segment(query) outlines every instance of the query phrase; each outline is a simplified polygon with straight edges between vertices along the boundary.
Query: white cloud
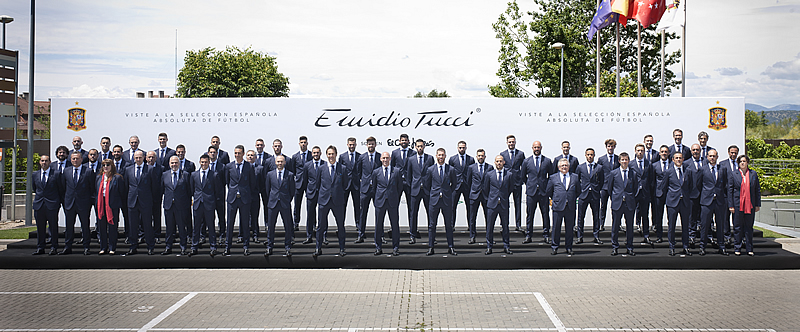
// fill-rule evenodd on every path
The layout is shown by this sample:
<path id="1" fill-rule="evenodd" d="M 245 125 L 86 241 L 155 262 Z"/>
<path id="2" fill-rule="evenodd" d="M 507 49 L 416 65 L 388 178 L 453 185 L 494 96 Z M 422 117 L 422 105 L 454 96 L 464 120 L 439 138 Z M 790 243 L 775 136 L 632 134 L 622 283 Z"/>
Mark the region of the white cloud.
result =
<path id="1" fill-rule="evenodd" d="M 124 89 L 119 87 L 109 88 L 102 86 L 98 86 L 93 88 L 88 85 L 84 84 L 64 92 L 53 91 L 49 91 L 50 97 L 84 98 L 130 98 L 135 96 L 135 89 Z"/>
<path id="2" fill-rule="evenodd" d="M 740 75 L 744 73 L 743 71 L 735 67 L 727 67 L 723 68 L 719 68 L 715 69 L 720 75 L 725 76 L 735 76 Z"/>
<path id="3" fill-rule="evenodd" d="M 332 80 L 333 78 L 333 77 L 327 74 L 316 74 L 310 77 L 313 78 L 311 79 L 327 81 L 328 80 Z"/>
<path id="4" fill-rule="evenodd" d="M 794 59 L 787 61 L 781 61 L 777 62 L 770 66 L 766 68 L 762 75 L 765 75 L 772 79 L 796 80 L 800 80 L 800 53 Z"/>

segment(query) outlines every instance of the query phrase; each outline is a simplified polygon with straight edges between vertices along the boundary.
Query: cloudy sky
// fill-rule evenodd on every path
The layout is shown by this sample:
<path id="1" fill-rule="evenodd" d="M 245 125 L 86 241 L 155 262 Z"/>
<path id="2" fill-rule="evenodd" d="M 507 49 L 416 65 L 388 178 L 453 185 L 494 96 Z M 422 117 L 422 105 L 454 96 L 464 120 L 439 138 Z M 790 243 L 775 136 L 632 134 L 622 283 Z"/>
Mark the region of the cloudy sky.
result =
<path id="1" fill-rule="evenodd" d="M 174 94 L 176 31 L 179 68 L 185 51 L 208 47 L 223 48 L 228 45 L 251 48 L 277 57 L 279 70 L 290 78 L 290 97 L 406 97 L 433 89 L 446 90 L 454 97 L 489 97 L 487 85 L 496 84 L 498 43 L 490 26 L 505 9 L 507 1 L 486 0 L 388 1 L 364 0 L 325 1 L 284 0 L 266 1 L 148 1 L 64 1 L 37 1 L 35 93 L 37 99 L 56 97 L 134 97 L 137 91 L 162 90 Z M 688 0 L 687 73 L 686 96 L 745 96 L 747 101 L 769 107 L 783 103 L 800 103 L 800 0 Z M 27 91 L 30 24 L 30 5 L 27 1 L 1 0 L 0 14 L 14 17 L 15 21 L 7 26 L 7 48 L 21 50 L 21 91 Z M 525 10 L 536 10 L 531 0 L 519 0 L 520 7 Z M 679 75 L 680 66 L 673 69 Z"/>

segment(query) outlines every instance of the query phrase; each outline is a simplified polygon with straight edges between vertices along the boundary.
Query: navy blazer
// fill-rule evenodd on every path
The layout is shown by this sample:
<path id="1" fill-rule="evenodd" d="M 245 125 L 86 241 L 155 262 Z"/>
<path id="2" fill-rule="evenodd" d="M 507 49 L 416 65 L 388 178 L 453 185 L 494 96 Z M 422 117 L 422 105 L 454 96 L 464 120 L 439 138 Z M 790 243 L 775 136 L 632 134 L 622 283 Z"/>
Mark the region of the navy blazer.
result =
<path id="1" fill-rule="evenodd" d="M 122 159 L 125 160 L 126 164 L 129 165 L 135 164 L 135 160 L 134 162 L 133 157 L 131 154 L 131 149 L 128 149 L 124 151 L 123 150 Z M 144 154 L 146 160 L 146 157 L 147 151 L 140 149 L 135 150 L 138 151 L 142 151 Z"/>
<path id="2" fill-rule="evenodd" d="M 87 163 L 89 159 L 88 158 L 88 151 L 82 148 L 80 150 L 76 150 L 74 149 L 70 150 L 69 154 L 71 154 L 74 152 L 80 152 L 82 157 L 82 158 L 81 164 Z"/>
<path id="3" fill-rule="evenodd" d="M 700 200 L 700 204 L 703 205 L 708 206 L 712 204 L 715 198 L 717 198 L 719 203 L 727 205 L 727 191 L 728 169 L 716 164 L 716 179 L 711 170 L 712 165 L 705 165 L 698 174 L 700 178 L 700 189 L 701 193 Z"/>
<path id="4" fill-rule="evenodd" d="M 703 152 L 703 148 L 701 145 L 701 158 L 705 160 L 707 160 L 707 155 L 708 151 L 715 150 L 717 150 L 716 149 L 710 146 L 706 146 L 706 149 L 704 154 Z"/>
<path id="5" fill-rule="evenodd" d="M 76 209 L 80 212 L 89 212 L 93 204 L 93 197 L 96 196 L 95 183 L 95 173 L 87 166 L 82 165 L 78 169 L 78 183 L 75 182 L 73 166 L 67 167 L 61 177 L 63 182 L 62 186 L 64 189 L 64 209 L 69 210 Z"/>
<path id="6" fill-rule="evenodd" d="M 418 196 L 422 191 L 422 194 L 428 194 L 429 187 L 423 185 L 428 171 L 428 167 L 432 166 L 434 163 L 433 157 L 427 154 L 423 154 L 423 165 L 419 164 L 419 154 L 414 154 L 408 161 L 406 167 L 406 182 L 410 187 L 412 196 Z"/>
<path id="7" fill-rule="evenodd" d="M 487 207 L 493 209 L 509 209 L 509 197 L 513 189 L 515 178 L 514 171 L 506 168 L 500 169 L 502 170 L 492 169 L 484 175 L 484 189 L 483 189 L 487 196 Z M 503 179 L 502 184 L 498 178 L 498 172 L 503 172 Z"/>
<path id="8" fill-rule="evenodd" d="M 651 164 L 653 171 L 653 175 L 654 179 L 652 183 L 653 183 L 653 193 L 654 197 L 663 197 L 667 191 L 666 180 L 665 176 L 668 170 L 673 166 L 671 162 L 667 160 L 666 168 L 663 167 L 663 161 L 659 160 Z"/>
<path id="9" fill-rule="evenodd" d="M 360 193 L 365 194 L 369 193 L 374 189 L 371 183 L 371 176 L 374 169 L 380 167 L 381 165 L 380 157 L 381 153 L 375 150 L 373 159 L 370 163 L 370 154 L 367 152 L 361 155 L 356 165 L 357 176 L 361 177 L 360 178 Z"/>
<path id="10" fill-rule="evenodd" d="M 578 175 L 573 173 L 568 173 L 569 181 L 567 189 L 562 182 L 563 176 L 561 172 L 558 172 L 550 177 L 546 190 L 547 196 L 552 198 L 552 210 L 560 212 L 570 210 L 575 211 L 577 206 L 576 201 L 580 192 L 580 184 Z"/>
<path id="11" fill-rule="evenodd" d="M 127 191 L 124 178 L 119 174 L 115 174 L 112 178 L 109 187 L 106 189 L 109 193 L 109 206 L 111 207 L 113 215 L 117 217 L 113 221 L 119 221 L 119 211 L 123 206 Z M 103 174 L 99 173 L 96 177 L 95 186 L 99 191 L 103 184 Z M 99 213 L 98 209 L 94 210 Z M 94 196 L 98 196 L 96 192 Z"/>
<path id="12" fill-rule="evenodd" d="M 347 174 L 344 165 L 337 162 L 334 169 L 334 174 L 331 176 L 330 167 L 330 163 L 321 164 L 316 173 L 318 193 L 318 203 L 321 207 L 331 203 L 335 206 L 340 206 L 344 209 L 345 189 L 345 183 L 347 183 Z"/>
<path id="13" fill-rule="evenodd" d="M 135 208 L 138 201 L 144 208 L 148 209 L 153 208 L 154 197 L 157 193 L 155 189 L 159 188 L 153 183 L 158 179 L 154 175 L 153 168 L 143 162 L 140 177 L 137 179 L 135 175 L 138 167 L 135 163 L 129 166 L 125 169 L 124 178 L 128 189 L 127 202 L 129 208 Z"/>
<path id="14" fill-rule="evenodd" d="M 258 193 L 258 185 L 254 167 L 248 162 L 242 161 L 241 172 L 237 169 L 235 160 L 234 162 L 226 164 L 224 174 L 227 187 L 227 197 L 226 201 L 229 203 L 234 203 L 238 191 L 244 204 L 248 204 L 252 201 L 252 197 Z"/>
<path id="15" fill-rule="evenodd" d="M 722 167 L 726 168 L 729 175 L 730 174 L 734 172 L 734 171 L 739 169 L 738 165 L 735 160 L 726 159 L 717 163 Z M 731 164 L 733 164 L 733 168 L 732 166 Z"/>
<path id="16" fill-rule="evenodd" d="M 264 169 L 265 173 L 273 170 L 277 169 L 277 167 L 275 163 L 276 155 L 275 157 L 274 155 L 269 157 L 269 159 L 265 162 Z M 284 154 L 280 154 L 284 157 L 285 162 L 284 167 L 285 170 L 289 170 L 293 172 L 294 175 L 293 169 L 294 170 L 295 169 L 294 160 Z"/>
<path id="17" fill-rule="evenodd" d="M 643 159 L 642 162 L 642 168 L 639 168 L 638 161 L 635 157 L 629 164 L 631 169 L 635 170 L 639 177 L 638 182 L 639 186 L 638 193 L 637 197 L 644 197 L 649 200 L 652 196 L 652 192 L 654 177 L 652 164 Z"/>
<path id="18" fill-rule="evenodd" d="M 279 170 L 277 169 L 267 172 L 264 181 L 269 198 L 267 206 L 271 209 L 277 208 L 280 202 L 281 207 L 286 209 L 291 208 L 291 202 L 296 192 L 295 181 L 294 174 L 285 167 L 282 172 L 282 176 L 280 181 L 278 181 L 278 176 Z"/>
<path id="19" fill-rule="evenodd" d="M 688 161 L 684 160 L 683 164 L 689 164 L 688 168 L 694 173 L 693 178 L 694 179 L 692 191 L 690 198 L 695 199 L 699 198 L 701 186 L 699 174 L 700 169 L 708 164 L 707 159 L 701 159 L 700 164 L 701 164 L 701 168 L 697 168 L 695 160 L 691 157 Z"/>
<path id="20" fill-rule="evenodd" d="M 327 163 L 321 160 L 315 161 L 319 163 L 319 164 L 316 168 L 314 164 L 316 162 L 312 159 L 312 160 L 307 162 L 303 168 L 303 176 L 307 184 L 305 193 L 307 199 L 312 200 L 317 198 L 318 187 L 316 180 L 316 171 L 318 167 L 323 165 L 323 164 L 327 165 Z"/>
<path id="21" fill-rule="evenodd" d="M 485 190 L 484 179 L 487 173 L 491 172 L 494 168 L 491 164 L 485 163 L 483 165 L 484 169 L 481 173 L 480 169 L 481 165 L 477 163 L 468 166 L 466 177 L 470 192 L 469 193 L 469 200 L 487 200 L 487 191 Z"/>
<path id="22" fill-rule="evenodd" d="M 685 144 L 681 144 L 681 150 L 684 160 L 686 160 L 691 158 L 691 151 L 689 147 Z M 672 155 L 676 152 L 677 148 L 675 144 L 673 144 L 669 146 L 669 159 L 672 160 Z"/>
<path id="23" fill-rule="evenodd" d="M 228 153 L 225 151 L 221 149 L 218 149 L 217 152 L 217 159 L 223 163 L 225 165 L 229 164 L 231 161 Z"/>
<path id="24" fill-rule="evenodd" d="M 638 176 L 635 170 L 628 168 L 627 177 L 625 182 L 623 185 L 623 173 L 621 168 L 618 168 L 611 171 L 610 175 L 607 178 L 607 190 L 611 199 L 611 210 L 619 210 L 624 202 L 629 210 L 634 210 L 636 206 L 636 202 L 635 198 L 639 189 Z"/>
<path id="25" fill-rule="evenodd" d="M 568 157 L 569 165 L 569 173 L 576 173 L 579 162 L 577 158 L 570 154 Z M 558 169 L 558 162 L 559 160 L 564 158 L 563 154 L 559 154 L 559 155 L 553 158 L 552 163 L 554 167 L 553 168 L 553 174 L 560 172 Z"/>
<path id="26" fill-rule="evenodd" d="M 125 171 L 125 170 L 129 164 L 125 160 L 121 158 L 119 161 L 112 159 L 112 164 L 114 164 L 116 169 L 116 172 L 121 175 L 123 175 Z M 119 166 L 117 166 L 117 162 L 119 162 Z"/>
<path id="27" fill-rule="evenodd" d="M 740 211 L 740 196 L 743 177 L 742 176 L 741 171 L 737 170 L 738 171 L 729 173 L 728 184 L 728 208 L 735 208 L 735 211 Z M 761 193 L 759 179 L 757 174 L 754 170 L 749 169 L 750 200 L 753 207 L 761 207 Z"/>
<path id="28" fill-rule="evenodd" d="M 96 173 L 100 172 L 100 169 L 101 161 L 97 160 L 99 161 L 94 162 L 94 165 L 93 165 L 89 162 L 82 164 L 85 166 L 90 169 L 94 172 Z"/>
<path id="29" fill-rule="evenodd" d="M 217 197 L 218 197 L 217 190 L 222 179 L 214 174 L 211 170 L 207 170 L 206 178 L 201 184 L 202 169 L 201 169 L 191 174 L 191 184 L 193 201 L 192 206 L 193 210 L 199 210 L 202 206 L 204 211 L 212 211 L 215 209 Z"/>
<path id="30" fill-rule="evenodd" d="M 605 176 L 606 174 L 604 186 L 604 191 L 607 187 L 607 183 L 611 173 L 611 171 L 620 167 L 619 160 L 619 156 L 616 154 L 613 155 L 613 163 L 610 163 L 609 158 L 607 153 L 605 153 L 598 157 L 596 162 L 603 167 Z"/>
<path id="31" fill-rule="evenodd" d="M 184 208 L 190 206 L 191 200 L 193 196 L 192 189 L 190 183 L 190 177 L 188 172 L 184 171 L 178 171 L 178 180 L 173 186 L 172 179 L 172 169 L 162 172 L 161 181 L 160 181 L 163 193 L 163 206 L 165 210 L 171 209 L 174 203 L 180 208 Z"/>
<path id="32" fill-rule="evenodd" d="M 166 147 L 165 150 L 164 156 L 162 159 L 161 154 L 161 149 L 160 147 L 153 150 L 156 153 L 157 157 L 156 164 L 162 165 L 163 169 L 169 169 L 169 161 L 171 157 L 176 155 L 176 151 L 170 147 Z"/>
<path id="33" fill-rule="evenodd" d="M 62 174 L 56 171 L 57 170 L 50 165 L 46 183 L 42 183 L 42 171 L 40 170 L 33 173 L 33 191 L 35 194 L 33 201 L 33 210 L 39 210 L 44 207 L 48 210 L 59 210 L 62 201 L 64 190 L 63 186 Z"/>
<path id="34" fill-rule="evenodd" d="M 372 179 L 375 189 L 375 195 L 373 203 L 377 210 L 384 207 L 393 208 L 399 207 L 400 195 L 403 189 L 403 181 L 400 168 L 390 166 L 388 173 L 389 177 L 388 181 L 384 174 L 384 167 L 382 166 L 375 169 L 372 174 Z"/>
<path id="35" fill-rule="evenodd" d="M 579 181 L 581 186 L 579 198 L 584 200 L 589 199 L 600 199 L 600 194 L 603 189 L 605 178 L 604 168 L 596 162 L 590 175 L 587 162 L 583 164 L 579 165 L 577 174 L 578 174 Z"/>
<path id="36" fill-rule="evenodd" d="M 522 164 L 518 177 L 521 177 L 521 182 L 524 182 L 526 186 L 526 195 L 529 196 L 546 195 L 546 189 L 550 174 L 553 174 L 553 165 L 550 159 L 540 154 L 540 164 L 538 168 L 536 166 L 536 156 L 529 156 Z"/>
<path id="37" fill-rule="evenodd" d="M 226 170 L 225 164 L 224 164 L 217 160 L 216 164 L 209 164 L 209 172 L 213 174 L 214 178 L 214 182 L 216 186 L 215 191 L 216 196 L 217 194 L 217 201 L 225 201 L 226 197 L 225 195 L 226 183 L 226 178 L 225 174 Z M 193 172 L 189 174 L 193 174 Z"/>
<path id="38" fill-rule="evenodd" d="M 652 163 L 661 159 L 658 151 L 652 148 L 648 150 L 646 148 L 645 153 L 645 160 L 650 160 L 651 164 Z M 648 157 L 649 154 L 649 159 Z"/>
<path id="39" fill-rule="evenodd" d="M 356 166 L 361 155 L 359 152 L 355 151 L 353 152 L 354 156 L 352 163 L 350 157 L 350 152 L 348 151 L 339 155 L 338 161 L 341 165 L 345 166 L 345 171 L 347 174 L 347 181 L 345 184 L 345 190 L 360 190 L 360 179 L 359 174 L 356 170 Z"/>
<path id="40" fill-rule="evenodd" d="M 157 162 L 152 165 L 148 165 L 153 169 L 151 171 L 153 175 L 154 179 L 153 188 L 155 195 L 153 196 L 154 200 L 154 207 L 160 205 L 162 201 L 163 196 L 163 192 L 161 176 L 164 170 L 170 167 L 165 168 Z"/>
<path id="41" fill-rule="evenodd" d="M 185 159 L 181 165 L 180 169 L 189 173 L 193 173 L 196 169 L 196 167 L 194 163 L 187 158 L 183 158 Z M 218 158 L 217 160 L 219 164 L 220 159 Z"/>
<path id="42" fill-rule="evenodd" d="M 522 166 L 524 161 L 526 160 L 524 152 L 516 148 L 513 160 L 508 149 L 506 149 L 499 154 L 504 158 L 505 163 L 504 168 L 512 170 L 515 177 L 515 189 L 519 187 L 523 184 L 524 180 L 525 179 L 521 178 L 522 174 L 520 172 Z"/>
<path id="43" fill-rule="evenodd" d="M 454 188 L 455 191 L 460 191 L 463 185 L 465 190 L 467 185 L 468 184 L 464 184 L 467 182 L 466 177 L 466 171 L 469 166 L 475 162 L 474 158 L 470 156 L 465 153 L 464 156 L 465 161 L 465 165 L 462 166 L 461 161 L 461 155 L 458 154 L 454 155 L 449 159 L 448 164 L 456 171 L 457 177 L 457 182 Z"/>
<path id="44" fill-rule="evenodd" d="M 307 184 L 307 178 L 304 177 L 303 173 L 303 169 L 308 161 L 310 161 L 313 159 L 311 151 L 307 149 L 305 159 L 303 158 L 301 150 L 299 151 L 292 156 L 292 163 L 295 168 L 291 170 L 295 175 L 295 182 L 296 190 L 300 190 L 304 188 Z"/>
<path id="45" fill-rule="evenodd" d="M 409 146 L 406 153 L 406 157 L 407 158 L 403 159 L 402 148 L 398 148 L 392 151 L 391 156 L 391 161 L 390 165 L 393 167 L 397 167 L 400 170 L 402 179 L 406 180 L 407 176 L 406 175 L 408 158 L 416 155 L 416 151 L 411 147 Z"/>
<path id="46" fill-rule="evenodd" d="M 428 168 L 425 182 L 429 192 L 430 201 L 429 202 L 430 206 L 435 206 L 441 201 L 445 207 L 452 205 L 452 198 L 454 189 L 457 181 L 457 174 L 453 168 L 446 164 L 441 165 L 443 168 L 443 174 L 439 175 L 439 164 L 434 164 Z"/>
<path id="47" fill-rule="evenodd" d="M 258 152 L 256 152 L 256 164 L 262 166 L 267 166 L 267 161 L 271 159 L 273 156 L 269 153 L 265 151 L 262 151 L 262 154 L 260 159 L 259 156 Z"/>
<path id="48" fill-rule="evenodd" d="M 676 166 L 674 165 L 667 170 L 665 177 L 666 199 L 666 207 L 677 207 L 679 203 L 683 202 L 687 206 L 691 204 L 689 200 L 691 197 L 691 193 L 694 187 L 694 172 L 689 169 L 684 163 L 681 167 L 682 171 L 683 179 L 679 179 L 678 175 L 676 171 Z"/>

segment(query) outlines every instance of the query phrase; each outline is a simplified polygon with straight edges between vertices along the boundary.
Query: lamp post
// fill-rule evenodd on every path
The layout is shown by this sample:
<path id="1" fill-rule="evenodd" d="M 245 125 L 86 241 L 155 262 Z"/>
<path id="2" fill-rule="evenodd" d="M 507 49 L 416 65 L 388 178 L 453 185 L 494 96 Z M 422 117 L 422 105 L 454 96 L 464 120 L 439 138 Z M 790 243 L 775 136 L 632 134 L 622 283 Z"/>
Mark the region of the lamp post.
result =
<path id="1" fill-rule="evenodd" d="M 561 59 L 560 78 L 560 98 L 563 98 L 563 85 L 564 63 L 564 44 L 559 42 L 557 42 L 553 44 L 552 43 L 551 48 L 562 50 L 561 51 Z"/>
<path id="2" fill-rule="evenodd" d="M 6 50 L 6 24 L 14 21 L 14 18 L 6 15 L 2 15 L 1 17 L 0 15 L 0 23 L 1 21 L 3 25 L 2 40 L 2 48 Z"/>

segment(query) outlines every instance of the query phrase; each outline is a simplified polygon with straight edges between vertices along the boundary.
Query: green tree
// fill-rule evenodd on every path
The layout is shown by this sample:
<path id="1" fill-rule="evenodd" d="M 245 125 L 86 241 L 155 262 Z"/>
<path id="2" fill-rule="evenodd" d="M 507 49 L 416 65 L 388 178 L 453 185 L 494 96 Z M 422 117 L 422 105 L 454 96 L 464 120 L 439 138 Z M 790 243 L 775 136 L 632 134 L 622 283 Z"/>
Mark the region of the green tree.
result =
<path id="1" fill-rule="evenodd" d="M 446 90 L 438 91 L 436 89 L 432 89 L 428 94 L 423 94 L 422 92 L 418 92 L 412 97 L 415 98 L 447 98 L 451 97 L 447 92 Z"/>
<path id="2" fill-rule="evenodd" d="M 489 93 L 496 97 L 553 97 L 559 95 L 560 81 L 561 52 L 550 47 L 557 42 L 564 43 L 564 96 L 579 97 L 587 93 L 595 83 L 596 73 L 595 40 L 589 41 L 586 35 L 590 23 L 596 10 L 596 0 L 533 0 L 538 9 L 523 15 L 515 1 L 510 2 L 506 10 L 492 26 L 501 44 L 498 60 L 500 64 L 497 74 L 501 81 L 496 85 L 489 86 Z M 660 90 L 660 59 L 661 39 L 654 25 L 642 30 L 642 79 L 643 95 L 657 95 Z M 620 29 L 620 77 L 630 77 L 635 84 L 637 67 L 637 44 L 636 23 L 632 20 L 629 25 Z M 613 38 L 615 29 L 611 26 L 597 32 L 601 39 L 601 72 L 615 72 L 616 60 L 616 44 Z M 673 72 L 667 69 L 665 90 L 668 94 L 678 83 Z M 605 84 L 606 79 L 601 76 L 601 95 L 607 95 L 606 91 L 615 91 L 617 83 Z M 668 67 L 680 60 L 680 51 L 667 54 L 665 62 Z M 676 33 L 666 33 L 667 42 L 678 38 Z"/>
<path id="3" fill-rule="evenodd" d="M 750 129 L 751 128 L 755 128 L 766 125 L 768 121 L 763 110 L 760 114 L 754 111 L 750 110 L 745 110 L 745 122 L 746 128 Z"/>
<path id="4" fill-rule="evenodd" d="M 243 50 L 236 47 L 229 47 L 222 51 L 218 51 L 213 48 L 207 48 L 196 51 L 191 50 L 187 51 L 184 61 L 184 66 L 180 71 L 178 77 L 178 96 L 186 98 L 213 97 L 288 97 L 289 87 L 289 79 L 278 71 L 276 58 L 247 48 Z"/>

